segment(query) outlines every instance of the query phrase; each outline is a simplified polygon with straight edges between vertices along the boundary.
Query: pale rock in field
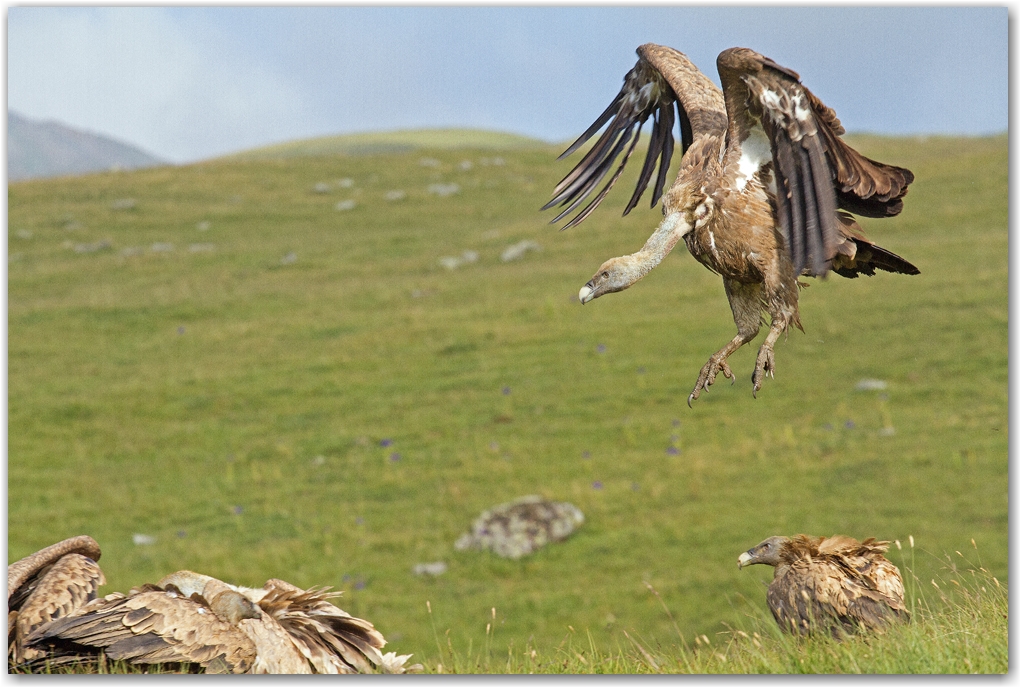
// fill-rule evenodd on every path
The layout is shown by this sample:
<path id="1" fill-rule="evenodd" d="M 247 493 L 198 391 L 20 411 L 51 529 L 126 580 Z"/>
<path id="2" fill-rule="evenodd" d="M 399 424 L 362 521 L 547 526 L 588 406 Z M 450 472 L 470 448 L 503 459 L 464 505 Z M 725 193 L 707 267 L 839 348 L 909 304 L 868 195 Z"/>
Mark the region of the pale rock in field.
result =
<path id="1" fill-rule="evenodd" d="M 385 200 L 392 202 L 402 200 L 406 198 L 406 192 L 402 190 L 391 190 L 385 193 Z"/>
<path id="2" fill-rule="evenodd" d="M 18 229 L 16 232 L 16 236 L 21 239 L 26 240 L 31 239 L 33 235 L 32 231 L 25 229 Z"/>
<path id="3" fill-rule="evenodd" d="M 153 536 L 145 534 L 136 533 L 132 535 L 132 540 L 134 544 L 139 546 L 150 545 L 154 545 L 158 539 Z"/>
<path id="4" fill-rule="evenodd" d="M 479 258 L 479 254 L 475 251 L 471 250 L 465 250 L 461 256 L 446 256 L 439 258 L 438 262 L 442 266 L 450 270 L 456 269 L 462 265 L 477 262 Z"/>
<path id="5" fill-rule="evenodd" d="M 295 252 L 289 252 L 281 258 L 280 263 L 282 265 L 287 265 L 294 264 L 297 260 L 297 256 Z"/>
<path id="6" fill-rule="evenodd" d="M 855 390 L 860 391 L 878 391 L 887 389 L 888 385 L 886 381 L 872 378 L 863 378 L 855 385 Z"/>
<path id="7" fill-rule="evenodd" d="M 73 248 L 74 252 L 81 254 L 92 253 L 110 249 L 112 248 L 112 244 L 106 240 L 102 240 L 94 243 L 79 243 L 74 245 Z"/>
<path id="8" fill-rule="evenodd" d="M 325 194 L 331 192 L 331 185 L 325 182 L 317 182 L 313 188 L 313 192 L 320 194 Z"/>
<path id="9" fill-rule="evenodd" d="M 469 160 L 463 160 L 458 165 L 459 169 L 463 171 L 470 171 L 473 167 L 473 163 Z"/>
<path id="10" fill-rule="evenodd" d="M 541 246 L 535 241 L 526 239 L 521 241 L 506 248 L 502 253 L 500 257 L 501 261 L 508 262 L 519 259 L 525 255 L 528 251 L 542 251 Z"/>
<path id="11" fill-rule="evenodd" d="M 211 252 L 215 250 L 215 245 L 211 243 L 193 243 L 189 245 L 189 252 L 195 253 L 204 252 Z"/>
<path id="12" fill-rule="evenodd" d="M 173 252 L 174 250 L 174 246 L 172 243 L 162 242 L 155 242 L 150 247 L 150 251 L 158 253 Z"/>
<path id="13" fill-rule="evenodd" d="M 447 564 L 441 561 L 430 563 L 420 563 L 413 566 L 412 573 L 417 576 L 437 576 L 446 572 L 448 568 Z"/>
<path id="14" fill-rule="evenodd" d="M 440 161 L 434 158 L 428 157 L 424 157 L 419 160 L 420 166 L 431 168 L 437 168 L 441 165 Z"/>
<path id="15" fill-rule="evenodd" d="M 584 522 L 584 516 L 578 508 L 570 503 L 548 501 L 537 495 L 532 495 L 499 505 L 484 512 L 474 521 L 471 531 L 461 536 L 454 544 L 455 550 L 489 550 L 502 557 L 516 559 L 532 553 L 546 544 L 564 540 Z"/>
<path id="16" fill-rule="evenodd" d="M 351 210 L 355 208 L 357 204 L 353 199 L 349 199 L 342 201 L 338 202 L 335 207 L 337 211 L 347 211 Z"/>
<path id="17" fill-rule="evenodd" d="M 336 180 L 336 183 L 339 188 L 352 188 L 355 182 L 352 178 L 347 177 Z"/>
<path id="18" fill-rule="evenodd" d="M 208 231 L 211 227 L 211 222 L 203 220 L 197 223 L 195 228 L 199 231 Z"/>
<path id="19" fill-rule="evenodd" d="M 112 210 L 131 210 L 137 208 L 137 201 L 133 198 L 121 198 L 113 201 L 110 206 Z"/>
<path id="20" fill-rule="evenodd" d="M 447 197 L 459 193 L 460 189 L 459 185 L 455 183 L 437 183 L 433 184 L 430 184 L 427 188 L 428 193 L 442 197 Z"/>

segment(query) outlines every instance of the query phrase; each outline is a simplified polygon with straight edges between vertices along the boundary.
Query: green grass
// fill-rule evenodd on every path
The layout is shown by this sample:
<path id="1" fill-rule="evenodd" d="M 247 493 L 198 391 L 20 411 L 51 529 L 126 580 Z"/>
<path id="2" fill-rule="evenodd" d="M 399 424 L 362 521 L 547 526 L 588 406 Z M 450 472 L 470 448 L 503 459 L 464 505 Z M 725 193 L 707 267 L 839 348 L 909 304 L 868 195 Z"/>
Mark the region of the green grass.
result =
<path id="1" fill-rule="evenodd" d="M 569 166 L 552 146 L 494 151 L 443 146 L 389 154 L 288 156 L 19 183 L 9 185 L 8 344 L 8 560 L 69 536 L 87 532 L 101 543 L 108 591 L 127 589 L 185 567 L 251 586 L 276 575 L 299 585 L 334 584 L 347 611 L 373 621 L 397 650 L 435 668 L 450 643 L 461 656 L 532 649 L 553 656 L 563 639 L 612 659 L 640 642 L 651 652 L 661 643 L 739 628 L 751 607 L 763 610 L 768 569 L 736 570 L 736 555 L 772 533 L 846 534 L 916 542 L 920 552 L 911 569 L 920 581 L 936 578 L 947 554 L 976 539 L 988 574 L 1007 580 L 1007 140 L 999 138 L 853 139 L 865 155 L 912 169 L 916 176 L 900 218 L 862 222 L 872 238 L 920 266 L 921 275 L 813 281 L 800 300 L 803 326 L 776 347 L 777 373 L 753 400 L 749 380 L 757 342 L 732 356 L 736 384 L 719 383 L 689 410 L 685 402 L 701 365 L 734 331 L 720 281 L 680 249 L 633 289 L 580 307 L 575 293 L 604 259 L 639 249 L 659 219 L 645 204 L 621 220 L 635 168 L 585 225 L 560 233 L 538 209 Z M 587 518 L 573 538 L 517 562 L 452 548 L 482 509 L 530 493 L 571 501 Z M 525 238 L 544 249 L 503 264 L 499 252 Z M 411 566 L 438 559 L 450 565 L 439 578 L 415 578 Z M 475 249 L 480 260 L 449 272 L 437 260 Z M 864 376 L 888 381 L 885 393 L 854 391 Z M 460 193 L 442 198 L 426 191 L 430 183 L 458 183 Z M 133 532 L 157 536 L 155 546 L 134 546 Z M 87 254 L 74 248 L 104 241 L 111 247 Z M 405 190 L 403 201 L 386 201 L 391 190 Z"/>
<path id="2" fill-rule="evenodd" d="M 293 157 L 331 155 L 374 155 L 386 153 L 397 153 L 428 149 L 441 150 L 473 149 L 478 150 L 507 150 L 525 148 L 546 147 L 545 143 L 536 139 L 510 133 L 470 129 L 428 129 L 424 130 L 402 130 L 339 135 L 291 141 L 239 152 L 228 156 L 223 159 L 236 160 L 274 159 Z"/>
<path id="3" fill-rule="evenodd" d="M 1005 673 L 1008 669 L 1008 594 L 1005 586 L 980 565 L 976 568 L 958 551 L 956 557 L 948 555 L 938 580 L 923 585 L 906 566 L 908 588 L 912 586 L 910 623 L 892 626 L 880 634 L 858 635 L 839 641 L 826 637 L 797 638 L 782 634 L 767 612 L 749 601 L 745 617 L 710 637 L 704 634 L 688 639 L 678 631 L 663 641 L 635 637 L 637 631 L 623 632 L 623 641 L 610 651 L 596 645 L 590 632 L 579 633 L 571 626 L 557 645 L 543 648 L 509 646 L 504 652 L 496 638 L 487 636 L 484 647 L 457 650 L 447 638 L 445 647 L 437 634 L 438 662 L 427 667 L 430 673 L 564 673 L 639 674 L 662 673 L 710 674 L 836 674 L 847 673 L 892 674 Z M 673 620 L 670 610 L 663 605 L 663 613 Z"/>

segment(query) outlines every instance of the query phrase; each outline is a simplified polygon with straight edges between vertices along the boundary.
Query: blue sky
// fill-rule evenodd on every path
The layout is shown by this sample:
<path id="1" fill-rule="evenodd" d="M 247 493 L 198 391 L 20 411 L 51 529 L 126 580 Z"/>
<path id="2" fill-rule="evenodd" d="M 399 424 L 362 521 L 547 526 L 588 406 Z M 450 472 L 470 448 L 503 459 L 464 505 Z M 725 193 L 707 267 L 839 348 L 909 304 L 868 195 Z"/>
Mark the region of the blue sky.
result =
<path id="1" fill-rule="evenodd" d="M 980 134 L 1004 131 L 1008 125 L 1008 31 L 1006 7 L 613 7 L 609 6 L 409 7 L 44 7 L 22 6 L 8 8 L 8 107 L 30 118 L 50 119 L 129 142 L 172 162 L 186 162 L 280 141 L 339 133 L 406 128 L 456 126 L 505 130 L 559 142 L 576 136 L 606 107 L 636 59 L 634 49 L 643 42 L 662 43 L 682 50 L 716 82 L 715 58 L 725 47 L 748 46 L 800 73 L 803 82 L 836 111 L 847 130 L 895 134 Z"/>

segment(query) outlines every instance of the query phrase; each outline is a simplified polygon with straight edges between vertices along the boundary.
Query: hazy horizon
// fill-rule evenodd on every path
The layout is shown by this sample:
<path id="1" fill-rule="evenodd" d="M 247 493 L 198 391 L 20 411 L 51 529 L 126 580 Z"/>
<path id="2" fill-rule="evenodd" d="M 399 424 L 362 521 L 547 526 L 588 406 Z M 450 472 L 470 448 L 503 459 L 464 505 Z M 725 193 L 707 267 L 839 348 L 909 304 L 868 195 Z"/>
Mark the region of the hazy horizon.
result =
<path id="1" fill-rule="evenodd" d="M 130 144 L 173 162 L 186 162 L 292 140 L 340 134 L 427 128 L 468 128 L 509 132 L 556 143 L 579 135 L 616 94 L 641 42 L 658 42 L 682 50 L 716 83 L 715 55 L 734 44 L 751 47 L 801 74 L 802 81 L 836 112 L 849 132 L 901 135 L 998 133 L 1008 130 L 1008 13 L 1005 7 L 549 7 L 69 7 L 20 6 L 8 8 L 8 109 L 33 120 L 50 120 Z"/>

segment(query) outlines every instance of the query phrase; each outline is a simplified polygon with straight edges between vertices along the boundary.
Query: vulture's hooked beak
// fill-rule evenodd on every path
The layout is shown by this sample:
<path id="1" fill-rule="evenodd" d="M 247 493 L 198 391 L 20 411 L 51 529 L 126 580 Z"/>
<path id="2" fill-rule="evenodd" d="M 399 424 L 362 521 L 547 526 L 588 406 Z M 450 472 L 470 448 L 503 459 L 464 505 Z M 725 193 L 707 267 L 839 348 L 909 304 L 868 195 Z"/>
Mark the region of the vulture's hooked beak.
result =
<path id="1" fill-rule="evenodd" d="M 738 558 L 738 569 L 741 569 L 747 565 L 751 563 L 752 557 L 749 552 L 743 552 Z"/>
<path id="2" fill-rule="evenodd" d="M 582 286 L 579 292 L 578 297 L 582 305 L 594 299 L 597 295 L 594 286 L 593 279 Z"/>

